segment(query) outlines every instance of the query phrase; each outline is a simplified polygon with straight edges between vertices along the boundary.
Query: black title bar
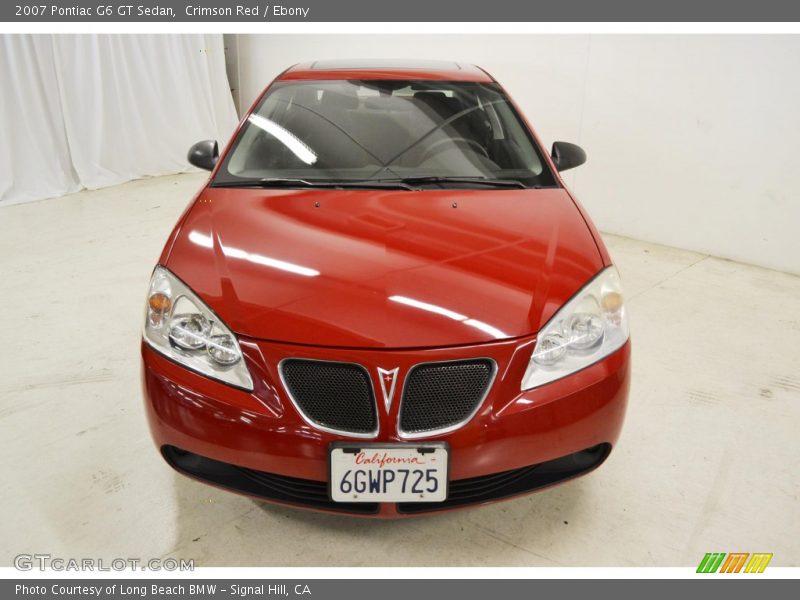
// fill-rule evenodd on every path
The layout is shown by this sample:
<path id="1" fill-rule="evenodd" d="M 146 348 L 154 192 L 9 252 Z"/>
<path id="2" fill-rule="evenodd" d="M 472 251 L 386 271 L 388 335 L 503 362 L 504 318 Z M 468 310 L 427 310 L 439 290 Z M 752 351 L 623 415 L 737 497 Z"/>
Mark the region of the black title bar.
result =
<path id="1" fill-rule="evenodd" d="M 276 21 L 307 22 L 773 22 L 800 21 L 800 3 L 783 0 L 761 0 L 757 2 L 742 0 L 572 0 L 562 2 L 550 0 L 411 0 L 384 2 L 373 0 L 289 0 L 285 3 L 269 3 L 258 0 L 149 0 L 145 2 L 130 0 L 3 0 L 0 4 L 0 22 L 272 22 Z"/>

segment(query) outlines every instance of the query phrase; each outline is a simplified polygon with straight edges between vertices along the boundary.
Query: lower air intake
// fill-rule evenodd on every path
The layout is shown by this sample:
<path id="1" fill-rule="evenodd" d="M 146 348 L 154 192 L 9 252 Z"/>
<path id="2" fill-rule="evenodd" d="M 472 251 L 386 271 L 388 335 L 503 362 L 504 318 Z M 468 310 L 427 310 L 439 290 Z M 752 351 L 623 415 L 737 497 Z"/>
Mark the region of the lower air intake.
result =
<path id="1" fill-rule="evenodd" d="M 179 449 L 173 446 L 163 446 L 162 454 L 168 463 L 177 470 L 213 484 L 267 500 L 303 507 L 353 514 L 376 514 L 379 507 L 377 503 L 337 503 L 329 499 L 326 482 L 289 477 L 241 467 L 225 463 Z"/>

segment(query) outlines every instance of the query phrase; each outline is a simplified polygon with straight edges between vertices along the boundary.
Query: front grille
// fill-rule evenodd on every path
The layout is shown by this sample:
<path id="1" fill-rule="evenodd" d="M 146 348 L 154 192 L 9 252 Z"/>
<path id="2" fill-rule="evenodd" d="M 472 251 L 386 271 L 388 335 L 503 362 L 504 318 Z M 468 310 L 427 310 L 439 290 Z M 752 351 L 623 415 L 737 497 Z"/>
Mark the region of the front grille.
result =
<path id="1" fill-rule="evenodd" d="M 286 359 L 280 365 L 281 376 L 289 394 L 299 410 L 313 424 L 324 429 L 366 437 L 374 435 L 378 428 L 376 403 L 370 379 L 365 369 L 356 364 L 300 359 Z"/>
<path id="2" fill-rule="evenodd" d="M 495 363 L 487 358 L 469 360 L 422 364 L 414 367 L 408 374 L 402 398 L 399 421 L 401 434 L 425 434 L 457 426 L 465 422 L 475 414 L 487 393 L 495 372 Z"/>
<path id="3" fill-rule="evenodd" d="M 326 482 L 289 477 L 241 467 L 219 461 L 181 450 L 172 446 L 163 446 L 162 453 L 167 462 L 179 471 L 216 485 L 273 501 L 305 507 L 354 514 L 376 514 L 379 508 L 378 503 L 338 503 L 329 499 Z"/>
<path id="4" fill-rule="evenodd" d="M 529 492 L 578 476 L 599 466 L 607 457 L 611 450 L 611 445 L 605 443 L 554 460 L 509 471 L 466 479 L 450 481 L 447 500 L 439 503 L 417 503 L 409 502 L 397 504 L 398 513 L 409 514 L 422 513 L 483 503 L 510 497 Z"/>

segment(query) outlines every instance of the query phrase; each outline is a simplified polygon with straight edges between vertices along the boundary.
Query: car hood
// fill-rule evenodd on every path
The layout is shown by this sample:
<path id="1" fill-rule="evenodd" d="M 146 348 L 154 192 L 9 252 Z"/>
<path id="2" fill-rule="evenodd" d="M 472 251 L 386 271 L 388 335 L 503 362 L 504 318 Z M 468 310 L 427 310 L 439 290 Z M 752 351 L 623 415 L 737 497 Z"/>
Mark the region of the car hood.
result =
<path id="1" fill-rule="evenodd" d="M 563 189 L 394 191 L 390 190 L 276 190 L 208 187 L 199 196 L 179 226 L 166 262 L 168 268 L 186 283 L 238 334 L 254 338 L 302 344 L 366 348 L 414 348 L 481 343 L 533 334 L 603 266 L 597 245 L 575 204 Z"/>

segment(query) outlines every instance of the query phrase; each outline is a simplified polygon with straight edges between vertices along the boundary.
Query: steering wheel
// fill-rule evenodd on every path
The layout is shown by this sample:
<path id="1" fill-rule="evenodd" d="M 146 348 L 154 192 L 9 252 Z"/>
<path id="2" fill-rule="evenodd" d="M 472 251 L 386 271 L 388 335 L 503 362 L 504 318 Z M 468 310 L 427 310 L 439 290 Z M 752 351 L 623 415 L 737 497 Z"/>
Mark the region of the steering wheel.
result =
<path id="1" fill-rule="evenodd" d="M 423 162 L 432 156 L 441 152 L 447 148 L 442 147 L 445 144 L 457 144 L 461 143 L 471 147 L 487 158 L 489 158 L 488 152 L 486 150 L 481 144 L 474 140 L 462 137 L 454 137 L 439 140 L 430 145 L 424 153 L 419 162 Z"/>

